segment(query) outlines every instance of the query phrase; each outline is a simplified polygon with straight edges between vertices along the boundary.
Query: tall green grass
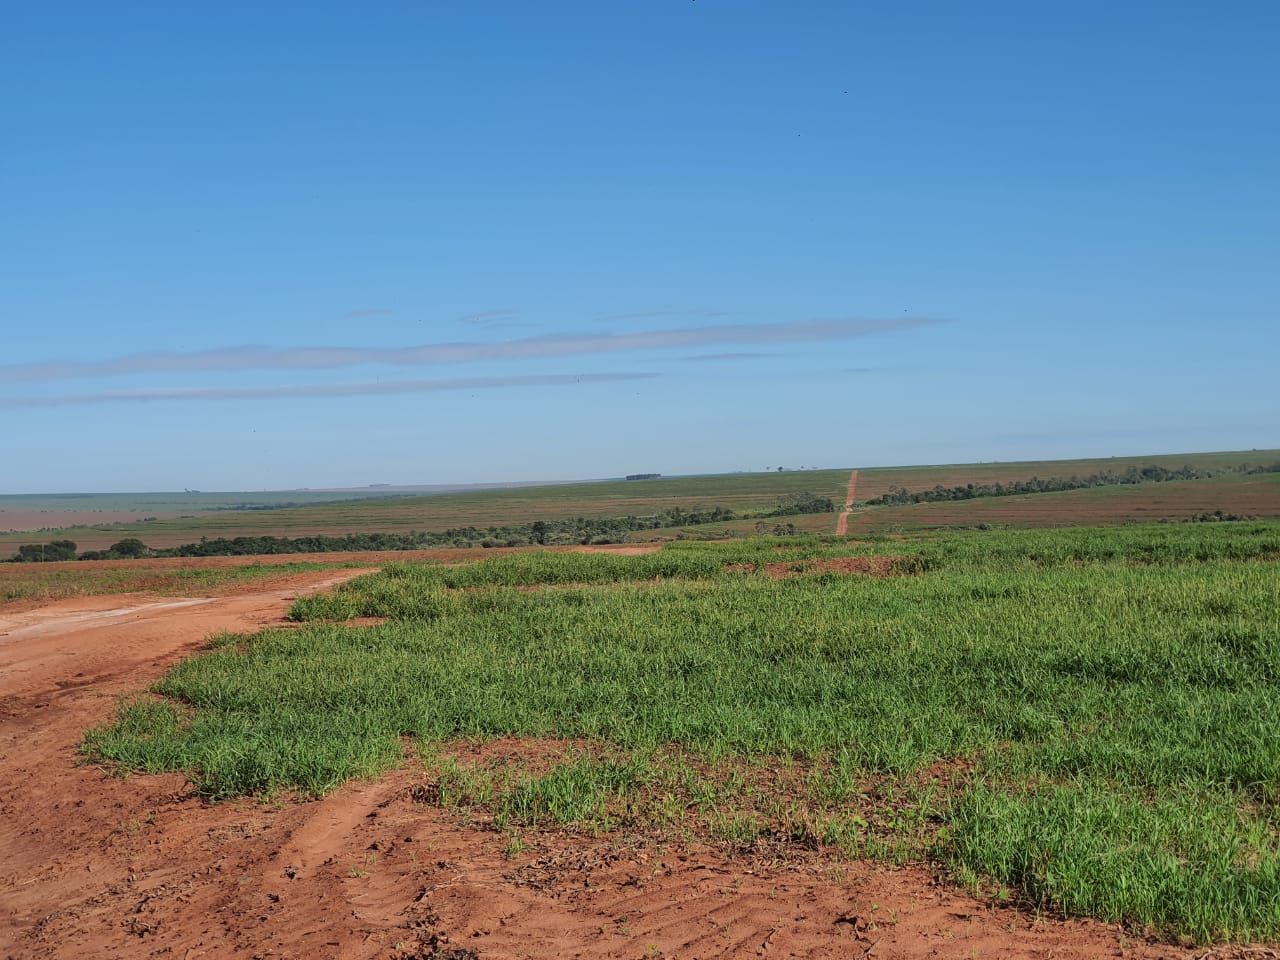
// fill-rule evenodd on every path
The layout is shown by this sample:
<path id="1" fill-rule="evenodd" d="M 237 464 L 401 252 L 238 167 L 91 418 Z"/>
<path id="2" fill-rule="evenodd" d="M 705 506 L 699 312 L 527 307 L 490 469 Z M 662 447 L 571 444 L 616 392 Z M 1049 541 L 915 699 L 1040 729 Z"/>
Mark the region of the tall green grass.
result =
<path id="1" fill-rule="evenodd" d="M 716 836 L 777 834 L 874 856 L 907 849 L 944 860 L 961 878 L 1012 885 L 1030 902 L 1204 940 L 1280 937 L 1280 856 L 1275 805 L 1280 774 L 1280 524 L 1225 524 L 977 534 L 855 544 L 813 541 L 680 545 L 648 557 L 531 554 L 459 567 L 400 565 L 294 610 L 301 620 L 371 613 L 393 619 L 361 630 L 318 620 L 185 661 L 155 687 L 159 699 L 126 705 L 117 721 L 85 738 L 90 755 L 140 770 L 183 770 L 211 797 L 294 788 L 316 793 L 403 762 L 402 736 L 431 746 L 459 737 L 537 737 L 600 744 L 601 753 L 489 792 L 486 802 L 508 822 L 536 822 L 652 815 L 665 750 L 721 775 L 682 780 L 681 795 L 717 794 L 706 814 Z M 842 552 L 896 553 L 919 558 L 922 574 L 882 579 L 824 574 L 773 580 L 752 571 L 768 561 Z M 769 804 L 723 788 L 724 772 L 744 765 L 807 771 L 803 789 L 776 779 Z"/>

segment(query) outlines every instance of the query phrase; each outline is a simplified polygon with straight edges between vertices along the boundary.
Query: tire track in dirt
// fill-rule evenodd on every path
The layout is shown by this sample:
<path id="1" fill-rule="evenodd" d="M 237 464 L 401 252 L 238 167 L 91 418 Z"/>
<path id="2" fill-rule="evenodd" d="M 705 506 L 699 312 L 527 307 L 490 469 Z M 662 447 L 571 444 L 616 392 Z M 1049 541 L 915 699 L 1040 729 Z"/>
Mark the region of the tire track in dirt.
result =
<path id="1" fill-rule="evenodd" d="M 837 520 L 836 535 L 841 536 L 847 535 L 848 521 L 855 502 L 858 471 L 856 469 L 851 472 L 844 509 L 840 513 Z"/>
<path id="2" fill-rule="evenodd" d="M 217 598 L 193 598 L 180 600 L 151 601 L 125 607 L 109 606 L 104 609 L 87 609 L 82 611 L 42 610 L 0 618 L 0 643 L 7 643 L 41 634 L 52 633 L 64 633 L 73 628 L 87 628 L 103 622 L 115 621 L 168 609 L 201 605 L 213 602 Z"/>

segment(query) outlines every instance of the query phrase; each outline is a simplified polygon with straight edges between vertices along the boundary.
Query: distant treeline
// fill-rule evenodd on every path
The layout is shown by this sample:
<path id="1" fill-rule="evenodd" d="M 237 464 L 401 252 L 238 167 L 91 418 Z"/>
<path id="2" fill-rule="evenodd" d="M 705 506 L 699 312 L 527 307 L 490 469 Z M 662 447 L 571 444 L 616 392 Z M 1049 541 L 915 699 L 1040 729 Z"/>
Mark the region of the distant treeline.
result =
<path id="1" fill-rule="evenodd" d="M 253 555 L 355 551 L 399 551 L 446 547 L 486 547 L 615 543 L 636 531 L 688 526 L 746 519 L 770 519 L 802 514 L 834 512 L 834 500 L 807 493 L 787 497 L 774 509 L 764 512 L 741 513 L 725 507 L 683 509 L 676 506 L 652 515 L 605 518 L 580 517 L 483 528 L 470 526 L 435 532 L 373 533 L 290 538 L 266 536 L 206 539 L 170 548 L 151 548 L 135 537 L 119 541 L 106 550 L 86 551 L 77 558 L 82 560 Z M 77 559 L 75 542 L 58 541 L 48 544 L 22 546 L 11 562 L 35 562 Z M 775 529 L 791 532 L 796 528 L 787 523 Z"/>
<path id="2" fill-rule="evenodd" d="M 1186 466 L 1174 469 L 1157 466 L 1133 467 L 1123 472 L 1105 471 L 1089 475 L 1042 479 L 1036 477 L 1026 480 L 946 487 L 939 485 L 929 490 L 909 491 L 903 488 L 895 488 L 880 496 L 867 501 L 867 505 L 897 505 L 928 502 L 940 502 L 1035 493 L 1057 492 L 1103 486 L 1206 479 L 1226 474 L 1255 474 L 1280 472 L 1280 462 L 1266 465 L 1244 465 L 1215 469 L 1203 469 Z"/>
<path id="3" fill-rule="evenodd" d="M 625 476 L 625 479 L 629 481 L 639 480 L 656 479 L 662 476 L 660 473 L 638 473 Z"/>

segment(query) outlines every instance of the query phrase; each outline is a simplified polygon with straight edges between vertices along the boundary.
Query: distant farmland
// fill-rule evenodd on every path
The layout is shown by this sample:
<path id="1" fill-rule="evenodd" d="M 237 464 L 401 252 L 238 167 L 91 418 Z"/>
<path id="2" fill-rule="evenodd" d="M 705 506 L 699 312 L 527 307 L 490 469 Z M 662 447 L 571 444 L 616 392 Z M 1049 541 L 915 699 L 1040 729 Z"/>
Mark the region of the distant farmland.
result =
<path id="1" fill-rule="evenodd" d="M 73 527 L 57 532 L 56 537 L 71 539 L 83 549 L 100 549 L 126 537 L 138 537 L 154 548 L 193 542 L 203 537 L 336 535 L 350 533 L 430 531 L 469 526 L 481 527 L 580 516 L 594 517 L 643 516 L 674 507 L 723 506 L 745 511 L 766 511 L 790 494 L 810 492 L 842 502 L 849 471 L 837 470 L 732 474 L 547 485 L 411 496 L 395 496 L 267 510 L 225 510 L 208 514 L 135 523 Z M 53 540 L 55 533 L 0 533 L 0 556 L 23 544 Z"/>
<path id="2" fill-rule="evenodd" d="M 1222 469 L 1240 465 L 1261 466 L 1280 462 L 1280 450 L 1256 450 L 1250 451 L 1116 457 L 1089 459 L 984 463 L 859 469 L 858 501 L 862 503 L 887 493 L 892 488 L 901 487 L 911 490 L 924 490 L 939 485 L 948 487 L 974 484 L 1056 477 L 1082 476 L 1102 472 L 1122 472 L 1132 467 L 1159 466 L 1171 469 L 1187 466 L 1199 469 Z"/>
<path id="3" fill-rule="evenodd" d="M 195 491 L 131 493 L 69 493 L 0 495 L 0 531 L 30 531 L 76 527 L 98 527 L 114 524 L 139 522 L 150 518 L 165 519 L 238 509 L 275 509 L 293 505 L 327 503 L 389 496 L 390 492 L 380 489 L 352 491 L 314 491 L 304 490 L 206 493 Z"/>
<path id="4" fill-rule="evenodd" d="M 267 505 L 340 495 L 342 500 L 263 509 L 227 509 L 249 495 L 176 495 L 199 497 L 199 511 L 186 516 L 160 515 L 146 522 L 98 523 L 51 531 L 0 533 L 0 558 L 23 544 L 70 538 L 83 550 L 99 550 L 132 536 L 157 549 L 201 540 L 245 536 L 291 537 L 442 530 L 471 526 L 482 528 L 579 517 L 649 516 L 670 508 L 726 507 L 743 514 L 772 510 L 785 497 L 807 492 L 843 505 L 850 471 L 839 470 L 727 474 L 526 486 L 408 495 L 374 491 L 357 498 L 344 493 L 292 492 L 253 495 Z M 933 488 L 1091 475 L 1152 466 L 1217 470 L 1280 462 L 1280 450 L 1109 458 L 858 469 L 857 506 L 848 523 L 851 535 L 948 526 L 1056 526 L 1189 518 L 1218 510 L 1244 516 L 1280 517 L 1280 474 L 1226 474 L 1206 479 L 1114 486 L 935 503 L 871 506 L 866 503 L 898 487 L 915 492 Z M 689 528 L 686 532 L 697 536 L 754 534 L 757 521 L 744 519 Z M 823 513 L 785 518 L 803 532 L 832 533 L 836 516 Z M 111 495 L 103 506 L 139 510 L 146 495 Z M 631 539 L 667 539 L 680 535 L 680 528 L 632 533 Z M 0 497 L 0 521 L 16 499 Z"/>
<path id="5" fill-rule="evenodd" d="M 1280 517 L 1280 474 L 1228 475 L 1206 479 L 1132 485 L 1107 486 L 1059 492 L 980 498 L 962 501 L 869 507 L 855 511 L 849 523 L 850 534 L 986 524 L 993 526 L 1039 527 L 1109 524 L 1167 519 L 1183 520 L 1220 510 L 1234 515 L 1271 518 Z"/>

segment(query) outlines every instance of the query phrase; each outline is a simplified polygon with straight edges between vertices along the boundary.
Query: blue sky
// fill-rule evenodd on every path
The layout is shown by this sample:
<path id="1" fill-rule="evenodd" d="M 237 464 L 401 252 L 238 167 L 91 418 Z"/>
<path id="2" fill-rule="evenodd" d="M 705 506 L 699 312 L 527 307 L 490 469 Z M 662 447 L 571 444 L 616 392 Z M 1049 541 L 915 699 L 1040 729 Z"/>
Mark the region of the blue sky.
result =
<path id="1" fill-rule="evenodd" d="M 30 4 L 9 11 L 0 40 L 5 146 L 0 166 L 0 490 L 254 489 L 394 482 L 427 483 L 1026 458 L 1279 446 L 1280 166 L 1280 7 L 1273 3 L 860 3 L 657 0 L 642 3 Z"/>

